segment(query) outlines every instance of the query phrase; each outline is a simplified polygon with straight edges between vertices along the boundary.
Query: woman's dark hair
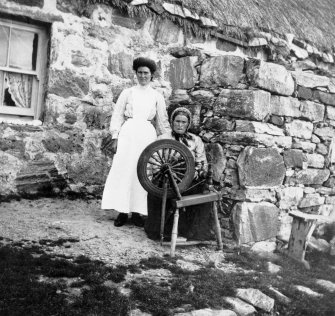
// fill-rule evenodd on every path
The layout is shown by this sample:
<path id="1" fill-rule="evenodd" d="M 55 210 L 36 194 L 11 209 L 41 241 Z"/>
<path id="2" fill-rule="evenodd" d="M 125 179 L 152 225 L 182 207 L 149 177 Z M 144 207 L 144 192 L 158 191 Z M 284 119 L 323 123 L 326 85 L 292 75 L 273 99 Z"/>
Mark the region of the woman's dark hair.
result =
<path id="1" fill-rule="evenodd" d="M 143 57 L 139 57 L 135 59 L 134 58 L 133 65 L 133 70 L 137 72 L 138 68 L 141 67 L 148 67 L 150 70 L 152 75 L 156 70 L 157 68 L 156 62 L 148 58 Z"/>

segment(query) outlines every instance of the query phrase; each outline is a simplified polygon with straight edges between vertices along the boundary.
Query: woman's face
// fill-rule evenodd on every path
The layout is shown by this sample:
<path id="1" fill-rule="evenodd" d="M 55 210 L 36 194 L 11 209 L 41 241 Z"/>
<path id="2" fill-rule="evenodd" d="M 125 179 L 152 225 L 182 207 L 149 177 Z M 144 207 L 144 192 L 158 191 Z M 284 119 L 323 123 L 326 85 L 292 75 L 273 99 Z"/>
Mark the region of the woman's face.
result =
<path id="1" fill-rule="evenodd" d="M 189 126 L 189 121 L 187 116 L 180 114 L 179 114 L 174 118 L 173 122 L 173 126 L 172 127 L 174 132 L 178 134 L 185 134 L 187 130 L 188 124 Z"/>
<path id="2" fill-rule="evenodd" d="M 146 67 L 142 66 L 144 67 L 139 67 L 136 72 L 136 74 L 138 81 L 141 86 L 144 86 L 150 83 L 152 75 L 150 69 L 147 67 Z"/>

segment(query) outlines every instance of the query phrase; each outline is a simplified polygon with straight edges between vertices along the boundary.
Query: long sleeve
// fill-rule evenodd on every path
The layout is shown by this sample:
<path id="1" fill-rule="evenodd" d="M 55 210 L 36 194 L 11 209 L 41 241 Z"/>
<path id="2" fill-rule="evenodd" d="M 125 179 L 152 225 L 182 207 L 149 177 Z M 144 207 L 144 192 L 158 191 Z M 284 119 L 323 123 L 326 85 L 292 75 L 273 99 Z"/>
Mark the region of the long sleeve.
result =
<path id="1" fill-rule="evenodd" d="M 157 95 L 156 114 L 155 120 L 156 122 L 156 129 L 158 136 L 166 133 L 171 132 L 171 129 L 168 118 L 165 101 L 163 96 L 159 93 L 157 93 L 158 97 Z"/>
<path id="2" fill-rule="evenodd" d="M 195 141 L 195 165 L 196 170 L 202 170 L 207 171 L 208 167 L 208 163 L 207 161 L 205 149 L 204 144 L 200 137 L 196 136 Z"/>
<path id="3" fill-rule="evenodd" d="M 127 94 L 128 89 L 122 91 L 115 105 L 110 124 L 110 128 L 109 129 L 112 135 L 113 140 L 114 139 L 118 138 L 118 135 L 120 131 L 121 127 L 125 120 L 124 114 L 126 106 L 128 92 Z"/>

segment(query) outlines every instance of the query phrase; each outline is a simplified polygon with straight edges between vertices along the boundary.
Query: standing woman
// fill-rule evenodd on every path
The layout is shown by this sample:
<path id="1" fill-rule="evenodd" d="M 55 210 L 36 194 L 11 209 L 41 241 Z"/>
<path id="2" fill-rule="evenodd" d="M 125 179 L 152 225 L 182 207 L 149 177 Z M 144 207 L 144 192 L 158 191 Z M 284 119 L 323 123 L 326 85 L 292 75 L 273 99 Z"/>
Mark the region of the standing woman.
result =
<path id="1" fill-rule="evenodd" d="M 112 140 L 107 144 L 115 154 L 113 158 L 113 163 L 105 184 L 102 200 L 101 209 L 114 209 L 120 213 L 113 224 L 118 227 L 124 225 L 128 219 L 128 213 L 132 213 L 132 222 L 137 226 L 141 227 L 145 224 L 141 215 L 147 215 L 147 193 L 140 184 L 137 175 L 137 163 L 140 155 L 146 146 L 157 139 L 157 135 L 163 134 L 170 131 L 165 102 L 163 96 L 151 87 L 150 83 L 157 68 L 156 64 L 153 60 L 142 57 L 138 57 L 133 62 L 133 69 L 137 75 L 138 85 L 126 89 L 122 91 L 115 106 L 110 125 L 110 131 Z M 155 120 L 156 130 L 150 121 Z"/>

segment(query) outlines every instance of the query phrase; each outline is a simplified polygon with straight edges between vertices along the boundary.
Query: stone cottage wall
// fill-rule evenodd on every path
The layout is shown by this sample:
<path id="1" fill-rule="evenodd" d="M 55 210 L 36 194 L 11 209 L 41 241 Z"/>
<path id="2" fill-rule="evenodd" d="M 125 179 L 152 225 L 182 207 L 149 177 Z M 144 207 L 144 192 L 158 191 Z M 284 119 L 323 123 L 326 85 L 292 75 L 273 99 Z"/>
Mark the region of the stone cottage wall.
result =
<path id="1" fill-rule="evenodd" d="M 158 62 L 158 70 L 153 85 L 165 95 L 169 112 L 181 105 L 188 107 L 194 115 L 192 130 L 200 135 L 206 144 L 208 155 L 213 164 L 215 181 L 221 187 L 224 197 L 220 217 L 223 235 L 229 238 L 235 236 L 240 244 L 272 239 L 276 236 L 287 240 L 290 229 L 289 210 L 296 209 L 335 217 L 335 178 L 329 148 L 335 134 L 335 86 L 333 57 L 288 36 L 285 40 L 261 33 L 245 44 L 222 37 L 206 37 L 191 35 L 172 22 L 157 15 L 142 17 L 129 17 L 116 8 L 100 5 L 88 6 L 84 15 L 78 13 L 72 1 L 58 0 L 56 13 L 62 20 L 51 24 L 50 56 L 44 116 L 40 122 L 9 122 L 3 119 L 0 128 L 0 198 L 66 194 L 80 194 L 87 197 L 100 197 L 112 159 L 99 149 L 107 131 L 114 104 L 123 88 L 134 85 L 132 59 L 140 55 L 149 56 Z M 44 11 L 40 0 L 40 6 L 31 8 L 33 12 Z M 25 5 L 14 4 L 21 8 Z"/>

